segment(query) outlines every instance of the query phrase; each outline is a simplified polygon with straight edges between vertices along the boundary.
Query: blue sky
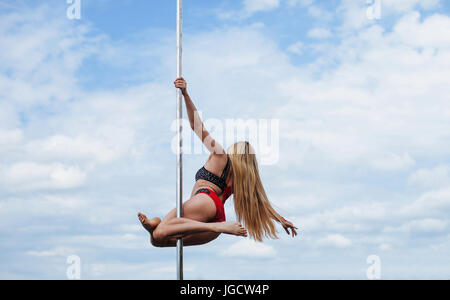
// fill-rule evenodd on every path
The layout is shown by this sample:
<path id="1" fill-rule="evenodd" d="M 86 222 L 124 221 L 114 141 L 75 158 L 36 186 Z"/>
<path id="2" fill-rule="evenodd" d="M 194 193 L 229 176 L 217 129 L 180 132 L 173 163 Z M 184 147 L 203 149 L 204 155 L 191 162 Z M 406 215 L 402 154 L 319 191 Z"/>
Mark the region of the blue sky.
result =
<path id="1" fill-rule="evenodd" d="M 450 3 L 440 0 L 381 0 L 381 19 L 369 20 L 366 1 L 272 0 L 184 1 L 184 74 L 195 102 L 209 123 L 231 119 L 280 121 L 278 162 L 261 165 L 261 174 L 269 197 L 280 213 L 301 228 L 299 239 L 288 238 L 279 227 L 281 238 L 260 244 L 226 235 L 207 245 L 185 249 L 185 273 L 187 279 L 366 279 L 367 259 L 371 254 L 380 257 L 383 279 L 450 279 L 450 150 L 450 34 Z M 175 204 L 175 157 L 171 150 L 176 97 L 172 85 L 175 75 L 175 1 L 107 1 L 81 0 L 81 20 L 68 20 L 66 0 L 0 2 L 0 279 L 65 279 L 69 255 L 80 256 L 83 279 L 173 279 L 175 275 L 175 249 L 152 249 L 136 217 L 138 210 L 152 216 L 164 216 Z M 196 170 L 203 164 L 207 154 L 185 155 L 185 199 L 190 195 Z M 231 199 L 226 206 L 228 220 L 235 218 Z"/>

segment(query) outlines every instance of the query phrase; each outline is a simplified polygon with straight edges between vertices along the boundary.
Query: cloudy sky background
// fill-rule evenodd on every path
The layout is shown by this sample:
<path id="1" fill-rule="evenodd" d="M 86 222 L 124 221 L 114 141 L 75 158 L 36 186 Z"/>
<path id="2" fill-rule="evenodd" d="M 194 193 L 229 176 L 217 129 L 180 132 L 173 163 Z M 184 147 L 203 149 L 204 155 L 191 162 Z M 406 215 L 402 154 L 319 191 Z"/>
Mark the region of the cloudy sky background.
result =
<path id="1" fill-rule="evenodd" d="M 185 5 L 184 72 L 194 100 L 206 119 L 280 119 L 279 161 L 275 164 L 261 166 L 261 172 L 269 197 L 281 214 L 301 228 L 298 239 L 287 238 L 280 227 L 281 239 L 260 244 L 226 235 L 205 246 L 185 249 L 185 277 L 189 279 L 366 279 L 367 256 L 378 255 L 382 262 L 382 279 L 450 279 L 450 3 L 442 0 L 381 0 L 381 20 L 368 19 L 366 0 L 272 0 L 186 1 Z M 83 279 L 173 279 L 175 275 L 175 250 L 150 248 L 148 237 L 137 222 L 136 211 L 162 217 L 175 205 L 175 157 L 171 150 L 175 112 L 175 7 L 176 1 L 103 1 L 83 0 L 81 20 L 68 20 L 66 0 L 0 2 L 0 279 L 66 279 L 67 257 L 75 254 L 81 258 Z M 190 194 L 196 170 L 203 164 L 207 154 L 185 156 L 184 198 Z M 231 199 L 227 206 L 228 219 L 234 219 Z"/>

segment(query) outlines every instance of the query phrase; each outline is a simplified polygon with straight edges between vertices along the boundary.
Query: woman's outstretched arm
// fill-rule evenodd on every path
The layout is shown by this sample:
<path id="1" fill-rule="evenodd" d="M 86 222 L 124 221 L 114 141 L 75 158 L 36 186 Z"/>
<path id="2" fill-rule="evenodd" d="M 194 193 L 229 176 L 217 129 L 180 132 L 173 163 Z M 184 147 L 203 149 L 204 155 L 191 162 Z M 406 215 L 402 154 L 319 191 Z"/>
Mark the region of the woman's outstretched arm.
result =
<path id="1" fill-rule="evenodd" d="M 181 89 L 185 102 L 188 116 L 191 128 L 196 134 L 211 153 L 218 154 L 225 154 L 223 147 L 212 138 L 209 133 L 206 129 L 202 121 L 197 109 L 192 100 L 187 90 L 187 85 L 186 81 L 182 78 L 178 78 L 174 83 L 176 88 Z"/>

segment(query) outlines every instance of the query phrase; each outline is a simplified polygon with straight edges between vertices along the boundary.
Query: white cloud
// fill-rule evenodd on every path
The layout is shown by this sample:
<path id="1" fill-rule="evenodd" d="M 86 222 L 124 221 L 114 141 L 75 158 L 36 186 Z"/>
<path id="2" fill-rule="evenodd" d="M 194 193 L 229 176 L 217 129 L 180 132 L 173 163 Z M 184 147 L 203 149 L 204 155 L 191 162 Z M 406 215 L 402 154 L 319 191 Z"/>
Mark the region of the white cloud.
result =
<path id="1" fill-rule="evenodd" d="M 382 243 L 384 244 L 379 245 L 379 249 L 383 251 L 388 251 L 392 249 L 391 245 L 386 243 Z"/>
<path id="2" fill-rule="evenodd" d="M 333 13 L 330 11 L 326 10 L 321 7 L 314 5 L 312 5 L 308 7 L 308 15 L 313 17 L 321 21 L 332 21 L 334 17 Z"/>
<path id="3" fill-rule="evenodd" d="M 173 280 L 174 276 L 173 274 L 176 274 L 176 266 L 171 261 L 167 260 L 166 261 L 139 263 L 127 263 L 123 262 L 101 263 L 84 264 L 82 278 L 103 279 L 119 279 L 123 277 L 117 274 L 128 274 L 126 279 L 135 279 L 139 280 L 145 278 L 149 280 L 159 280 L 163 279 L 168 280 Z M 195 265 L 185 263 L 184 268 L 185 277 L 190 278 L 194 278 L 199 271 Z"/>
<path id="4" fill-rule="evenodd" d="M 389 153 L 391 154 L 386 155 L 383 157 L 378 158 L 372 161 L 372 166 L 376 169 L 384 170 L 389 171 L 394 171 L 408 169 L 414 166 L 415 162 L 413 158 L 407 153 L 400 155 L 393 153 Z"/>
<path id="5" fill-rule="evenodd" d="M 371 24 L 372 20 L 368 16 L 368 11 L 369 7 L 364 1 L 342 0 L 339 4 L 337 11 L 339 16 L 341 17 L 342 23 L 340 29 L 344 32 L 351 34 L 353 33 L 355 29 L 361 29 Z M 376 0 L 381 4 L 380 7 L 381 18 L 388 17 L 393 14 L 397 14 L 401 15 L 411 13 L 415 13 L 415 9 L 421 9 L 428 10 L 436 8 L 440 6 L 440 0 L 423 0 L 425 1 L 417 0 Z"/>
<path id="6" fill-rule="evenodd" d="M 81 186 L 86 181 L 86 175 L 84 172 L 73 166 L 66 166 L 57 163 L 48 165 L 34 163 L 32 162 L 23 162 L 14 164 L 5 170 L 4 171 L 4 180 L 3 184 L 8 186 L 10 185 L 14 188 L 19 188 L 24 190 L 35 189 L 67 189 Z"/>
<path id="7" fill-rule="evenodd" d="M 425 9 L 431 9 L 435 8 L 440 4 L 440 0 L 382 0 L 382 9 L 384 10 L 391 11 L 399 13 L 405 12 L 409 12 L 419 6 L 420 8 Z"/>
<path id="8" fill-rule="evenodd" d="M 299 55 L 301 55 L 303 52 L 304 45 L 303 43 L 299 41 L 289 46 L 287 50 L 292 53 Z"/>
<path id="9" fill-rule="evenodd" d="M 401 214 L 406 216 L 421 217 L 428 217 L 432 216 L 436 217 L 443 216 L 447 216 L 450 208 L 450 190 L 449 186 L 444 188 L 430 191 L 425 193 L 416 200 L 402 208 L 400 212 Z"/>
<path id="10" fill-rule="evenodd" d="M 321 21 L 321 22 L 325 22 L 333 20 L 334 16 L 332 12 L 326 9 L 323 6 L 319 6 L 317 1 L 313 0 L 288 0 L 287 3 L 288 7 L 292 7 L 299 6 L 306 9 L 309 16 L 313 17 Z"/>
<path id="11" fill-rule="evenodd" d="M 408 222 L 399 227 L 393 228 L 389 227 L 384 230 L 387 232 L 397 232 L 420 233 L 440 233 L 444 232 L 445 233 L 448 225 L 447 221 L 436 219 L 421 219 Z"/>
<path id="12" fill-rule="evenodd" d="M 220 11 L 218 14 L 218 19 L 239 20 L 249 18 L 256 13 L 261 12 L 267 12 L 276 9 L 280 6 L 280 0 L 243 0 L 243 6 L 241 10 Z"/>
<path id="13" fill-rule="evenodd" d="M 288 0 L 287 3 L 290 6 L 294 6 L 299 5 L 304 6 L 308 6 L 314 3 L 316 1 L 314 0 Z"/>
<path id="14" fill-rule="evenodd" d="M 272 10 L 279 7 L 280 3 L 280 0 L 244 0 L 244 6 L 246 11 L 251 14 L 260 11 L 265 11 Z"/>
<path id="15" fill-rule="evenodd" d="M 48 156 L 58 159 L 83 160 L 91 160 L 102 163 L 106 163 L 118 158 L 119 154 L 115 150 L 116 146 L 112 145 L 109 147 L 96 139 L 92 139 L 91 137 L 70 137 L 62 135 L 57 135 L 38 141 L 33 141 L 25 146 L 29 152 L 31 156 L 38 151 Z"/>
<path id="16" fill-rule="evenodd" d="M 425 168 L 417 170 L 410 175 L 408 179 L 408 184 L 412 186 L 416 186 L 422 188 L 436 188 L 448 186 L 450 185 L 450 167 L 447 165 L 443 165 L 433 168 Z"/>
<path id="17" fill-rule="evenodd" d="M 348 205 L 336 208 L 325 209 L 320 212 L 315 212 L 298 217 L 298 222 L 303 229 L 310 234 L 314 235 L 329 231 L 338 230 L 342 232 L 358 233 L 365 232 L 371 228 L 370 224 L 388 221 L 390 217 L 389 206 L 385 203 L 366 203 L 361 201 L 361 203 Z M 361 199 L 354 199 L 357 201 Z"/>
<path id="18" fill-rule="evenodd" d="M 369 24 L 371 22 L 367 16 L 367 8 L 365 1 L 341 0 L 337 9 L 337 13 L 341 20 L 341 30 L 345 31 L 350 33 L 355 30 L 358 30 Z"/>
<path id="19" fill-rule="evenodd" d="M 332 34 L 329 29 L 323 28 L 312 28 L 307 34 L 310 38 L 321 39 L 326 39 L 331 37 L 332 35 Z"/>
<path id="20" fill-rule="evenodd" d="M 426 49 L 434 49 L 438 48 L 442 50 L 448 50 L 450 47 L 450 36 L 447 34 L 450 27 L 450 17 L 438 14 L 433 15 L 427 18 L 421 23 L 421 16 L 419 12 L 413 12 L 406 15 L 395 25 L 395 35 L 399 40 L 402 43 L 409 46 L 420 48 L 422 47 Z"/>
<path id="21" fill-rule="evenodd" d="M 71 248 L 68 248 L 60 247 L 55 249 L 47 250 L 42 250 L 38 251 L 34 250 L 33 251 L 29 251 L 26 253 L 27 255 L 41 258 L 46 257 L 67 257 L 74 254 L 75 250 Z"/>
<path id="22" fill-rule="evenodd" d="M 347 248 L 351 246 L 352 244 L 351 240 L 339 234 L 330 234 L 323 238 L 318 241 L 318 245 L 322 246 L 326 246 L 340 248 Z"/>
<path id="23" fill-rule="evenodd" d="M 276 256 L 276 252 L 274 248 L 269 245 L 253 241 L 254 240 L 245 239 L 233 244 L 226 249 L 221 252 L 221 255 L 229 257 L 233 257 L 254 258 L 259 259 L 263 258 L 267 259 L 268 258 L 273 258 Z"/>
<path id="24" fill-rule="evenodd" d="M 23 134 L 22 130 L 17 129 L 13 130 L 2 130 L 0 127 L 0 147 L 1 145 L 0 151 L 5 147 L 9 146 L 12 144 L 16 144 L 22 141 L 23 135 Z"/>
<path id="25" fill-rule="evenodd" d="M 68 196 L 64 196 L 58 195 L 59 196 L 52 195 L 48 195 L 41 199 L 36 199 L 34 200 L 39 201 L 39 205 L 43 207 L 43 209 L 51 208 L 52 212 L 59 215 L 63 212 L 70 213 L 76 210 L 81 211 L 88 209 L 89 205 L 89 202 L 84 200 L 77 197 Z"/>

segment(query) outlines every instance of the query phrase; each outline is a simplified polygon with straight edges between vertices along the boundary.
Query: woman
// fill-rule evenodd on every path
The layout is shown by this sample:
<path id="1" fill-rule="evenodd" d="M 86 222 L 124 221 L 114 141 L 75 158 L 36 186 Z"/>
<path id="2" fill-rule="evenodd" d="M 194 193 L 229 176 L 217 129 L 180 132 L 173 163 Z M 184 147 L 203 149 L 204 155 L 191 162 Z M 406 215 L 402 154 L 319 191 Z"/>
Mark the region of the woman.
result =
<path id="1" fill-rule="evenodd" d="M 211 154 L 205 165 L 196 173 L 196 182 L 190 199 L 183 204 L 183 218 L 177 218 L 175 208 L 162 221 L 158 218 L 148 219 L 144 214 L 138 213 L 139 219 L 144 228 L 150 233 L 152 246 L 161 247 L 175 247 L 177 238 L 182 238 L 185 246 L 201 245 L 216 239 L 222 233 L 245 237 L 249 234 L 255 240 L 262 241 L 264 237 L 277 238 L 274 221 L 279 222 L 288 234 L 297 235 L 296 228 L 293 224 L 280 216 L 272 207 L 267 197 L 260 179 L 255 153 L 248 142 L 242 142 L 232 145 L 226 153 L 220 144 L 215 141 L 204 127 L 196 108 L 188 94 L 186 81 L 182 78 L 178 78 L 174 83 L 176 88 L 181 89 L 184 98 L 191 127 L 209 150 Z M 247 231 L 239 222 L 225 222 L 224 202 L 233 194 L 236 214 L 239 221 L 244 221 Z"/>

